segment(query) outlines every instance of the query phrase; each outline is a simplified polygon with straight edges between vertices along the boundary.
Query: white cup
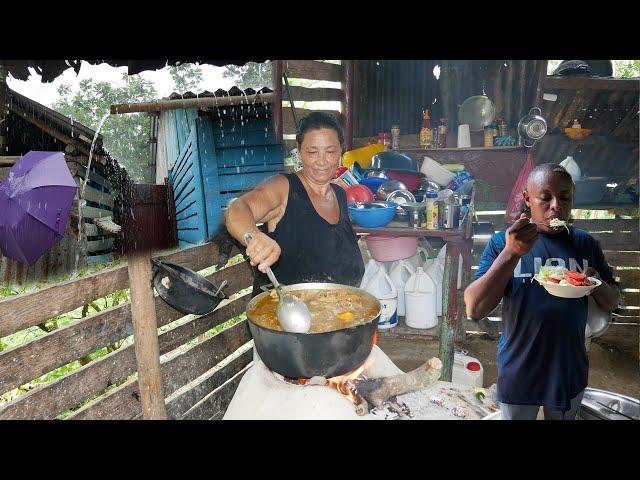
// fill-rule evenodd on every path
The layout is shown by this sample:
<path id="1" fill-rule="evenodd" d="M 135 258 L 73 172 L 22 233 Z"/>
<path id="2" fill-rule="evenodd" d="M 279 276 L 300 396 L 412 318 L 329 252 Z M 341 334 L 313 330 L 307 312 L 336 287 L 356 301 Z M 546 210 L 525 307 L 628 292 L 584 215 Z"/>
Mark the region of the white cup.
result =
<path id="1" fill-rule="evenodd" d="M 462 124 L 458 126 L 458 130 L 457 147 L 460 148 L 471 148 L 470 135 L 470 129 L 468 124 Z"/>

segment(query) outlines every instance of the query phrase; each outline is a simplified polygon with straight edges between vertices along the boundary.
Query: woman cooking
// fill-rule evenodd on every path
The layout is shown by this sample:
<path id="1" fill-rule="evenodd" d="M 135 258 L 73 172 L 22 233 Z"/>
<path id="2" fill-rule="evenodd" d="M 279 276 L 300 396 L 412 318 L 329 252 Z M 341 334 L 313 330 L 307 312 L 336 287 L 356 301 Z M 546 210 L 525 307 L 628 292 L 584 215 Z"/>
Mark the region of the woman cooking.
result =
<path id="1" fill-rule="evenodd" d="M 347 211 L 346 192 L 340 187 L 331 183 L 341 158 L 344 137 L 342 129 L 336 119 L 331 115 L 319 112 L 314 112 L 301 120 L 296 138 L 303 168 L 299 173 L 274 176 L 239 198 L 229 206 L 225 216 L 226 226 L 230 234 L 245 246 L 245 233 L 251 233 L 253 237 L 246 251 L 252 265 L 257 267 L 253 290 L 253 297 L 261 293 L 261 287 L 270 283 L 265 273 L 267 267 L 271 267 L 278 281 L 286 285 L 307 282 L 327 282 L 358 286 L 364 273 L 364 265 Z M 263 223 L 262 230 L 257 227 L 256 223 Z"/>

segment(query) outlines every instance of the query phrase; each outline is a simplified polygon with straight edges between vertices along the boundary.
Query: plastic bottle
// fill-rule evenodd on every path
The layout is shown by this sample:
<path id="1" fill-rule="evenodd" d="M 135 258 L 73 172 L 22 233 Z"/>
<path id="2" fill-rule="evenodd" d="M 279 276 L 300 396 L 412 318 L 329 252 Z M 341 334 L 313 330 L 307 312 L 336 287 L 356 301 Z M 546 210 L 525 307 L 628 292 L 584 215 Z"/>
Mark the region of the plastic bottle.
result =
<path id="1" fill-rule="evenodd" d="M 395 262 L 390 269 L 389 276 L 397 289 L 397 315 L 401 316 L 405 316 L 405 285 L 410 278 L 415 274 L 415 269 L 412 264 L 408 260 L 410 259 L 402 259 Z"/>
<path id="2" fill-rule="evenodd" d="M 454 353 L 454 360 L 452 372 L 452 382 L 455 383 L 479 387 L 483 387 L 483 378 L 484 370 L 480 361 L 476 358 L 458 353 Z"/>
<path id="3" fill-rule="evenodd" d="M 369 282 L 374 276 L 382 266 L 381 264 L 374 259 L 371 258 L 366 264 L 364 273 L 359 288 L 366 290 L 366 287 Z"/>
<path id="4" fill-rule="evenodd" d="M 432 147 L 432 132 L 430 122 L 429 110 L 425 109 L 423 112 L 423 123 L 420 132 L 419 136 L 419 140 L 420 148 L 428 149 Z"/>
<path id="5" fill-rule="evenodd" d="M 428 190 L 425 195 L 426 211 L 426 215 L 425 228 L 430 229 L 438 229 L 438 210 L 437 205 L 438 193 L 433 190 Z"/>
<path id="6" fill-rule="evenodd" d="M 394 284 L 388 274 L 380 267 L 364 288 L 368 292 L 378 299 L 381 303 L 382 309 L 378 323 L 378 329 L 388 329 L 397 326 L 397 291 Z"/>
<path id="7" fill-rule="evenodd" d="M 384 150 L 384 145 L 379 144 L 372 144 L 346 152 L 342 155 L 342 165 L 349 168 L 357 161 L 362 168 L 369 168 L 371 164 L 371 160 L 374 155 Z"/>
<path id="8" fill-rule="evenodd" d="M 438 323 L 437 310 L 437 286 L 433 279 L 420 267 L 414 273 L 405 284 L 405 292 L 406 314 L 405 319 L 407 326 L 414 328 L 423 329 L 434 328 Z"/>

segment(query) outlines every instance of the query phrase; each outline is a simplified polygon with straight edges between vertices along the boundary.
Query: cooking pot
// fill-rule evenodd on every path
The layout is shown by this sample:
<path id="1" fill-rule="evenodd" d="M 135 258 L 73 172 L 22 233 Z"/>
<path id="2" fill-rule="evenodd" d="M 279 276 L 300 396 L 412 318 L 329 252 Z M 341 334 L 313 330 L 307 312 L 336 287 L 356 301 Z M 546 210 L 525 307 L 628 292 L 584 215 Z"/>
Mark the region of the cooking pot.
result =
<path id="1" fill-rule="evenodd" d="M 546 120 L 541 115 L 541 110 L 537 107 L 530 108 L 529 115 L 526 115 L 519 121 L 517 130 L 520 138 L 520 144 L 526 147 L 531 147 L 546 134 L 547 128 Z M 533 142 L 529 145 L 527 141 Z M 536 114 L 533 112 L 535 111 L 539 112 Z"/>
<path id="2" fill-rule="evenodd" d="M 250 312 L 269 292 L 263 292 L 252 299 L 247 306 L 248 323 L 258 355 L 268 368 L 286 377 L 293 378 L 310 378 L 314 376 L 322 376 L 328 378 L 346 374 L 363 364 L 371 352 L 382 307 L 380 305 L 378 312 L 364 323 L 343 329 L 319 333 L 293 333 L 266 328 L 254 322 Z M 359 288 L 334 283 L 300 283 L 283 287 L 283 291 L 341 289 L 358 293 L 373 300 L 379 305 L 379 301 L 369 293 Z"/>

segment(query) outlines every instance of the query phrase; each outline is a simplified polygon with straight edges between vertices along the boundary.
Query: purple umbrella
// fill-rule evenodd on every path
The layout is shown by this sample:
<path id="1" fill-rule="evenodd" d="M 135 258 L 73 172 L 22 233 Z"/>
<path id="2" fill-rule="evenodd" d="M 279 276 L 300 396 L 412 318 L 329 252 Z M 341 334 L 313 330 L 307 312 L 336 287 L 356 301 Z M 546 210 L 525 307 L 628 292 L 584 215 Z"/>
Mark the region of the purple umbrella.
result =
<path id="1" fill-rule="evenodd" d="M 0 249 L 4 255 L 29 265 L 34 264 L 40 256 L 63 237 L 69 215 L 77 189 L 77 185 L 68 169 L 63 152 L 31 151 L 16 162 L 5 181 L 0 184 Z"/>

